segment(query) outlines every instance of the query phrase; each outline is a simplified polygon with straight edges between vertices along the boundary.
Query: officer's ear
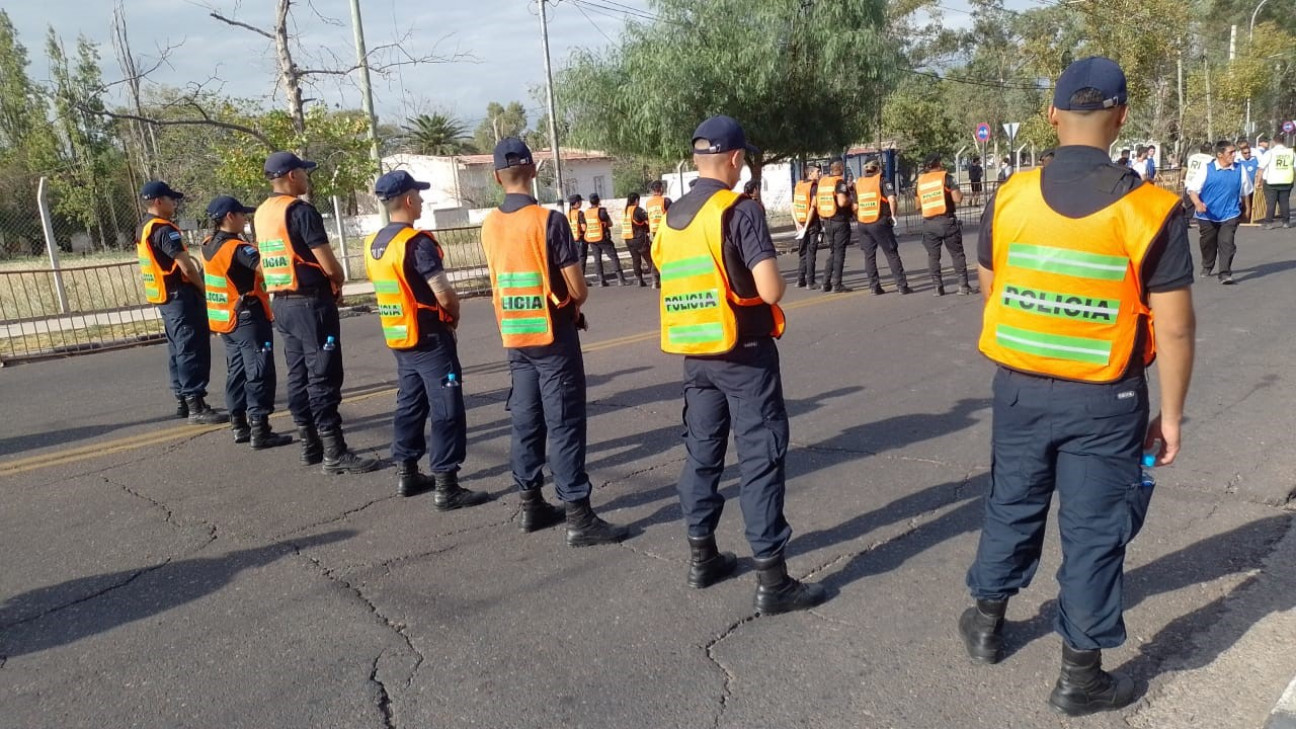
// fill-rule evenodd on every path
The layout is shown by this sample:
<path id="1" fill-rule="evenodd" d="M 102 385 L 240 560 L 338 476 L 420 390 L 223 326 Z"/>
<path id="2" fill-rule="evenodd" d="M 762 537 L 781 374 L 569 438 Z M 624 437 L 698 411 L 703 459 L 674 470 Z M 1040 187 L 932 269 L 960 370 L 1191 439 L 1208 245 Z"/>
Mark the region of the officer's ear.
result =
<path id="1" fill-rule="evenodd" d="M 1050 104 L 1047 111 L 1047 119 L 1051 126 L 1055 128 L 1058 127 L 1059 122 L 1056 107 L 1052 104 Z"/>
<path id="2" fill-rule="evenodd" d="M 502 187 L 504 184 L 499 171 L 497 169 L 493 174 L 495 181 Z"/>
<path id="3" fill-rule="evenodd" d="M 744 164 L 744 159 L 745 151 L 741 149 L 731 152 L 730 163 L 731 167 L 737 170 L 741 170 Z"/>

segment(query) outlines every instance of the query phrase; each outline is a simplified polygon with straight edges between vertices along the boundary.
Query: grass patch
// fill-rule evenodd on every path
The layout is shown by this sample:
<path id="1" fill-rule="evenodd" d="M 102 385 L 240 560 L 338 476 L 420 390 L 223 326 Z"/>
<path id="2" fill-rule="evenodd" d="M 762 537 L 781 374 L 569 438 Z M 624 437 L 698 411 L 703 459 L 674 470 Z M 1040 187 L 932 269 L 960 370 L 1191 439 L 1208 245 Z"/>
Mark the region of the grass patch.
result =
<path id="1" fill-rule="evenodd" d="M 31 333 L 0 340 L 0 356 L 7 360 L 25 358 L 43 355 L 88 351 L 108 346 L 134 343 L 153 339 L 164 334 L 164 327 L 160 319 L 95 325 L 76 329 L 61 329 L 45 332 Z"/>

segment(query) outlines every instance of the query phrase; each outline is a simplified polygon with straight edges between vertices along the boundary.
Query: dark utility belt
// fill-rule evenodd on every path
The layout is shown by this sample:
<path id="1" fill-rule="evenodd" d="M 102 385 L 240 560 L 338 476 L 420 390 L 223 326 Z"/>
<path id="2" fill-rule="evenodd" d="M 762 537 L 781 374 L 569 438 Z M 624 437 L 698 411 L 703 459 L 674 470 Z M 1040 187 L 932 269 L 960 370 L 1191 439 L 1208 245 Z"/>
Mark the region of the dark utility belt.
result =
<path id="1" fill-rule="evenodd" d="M 333 293 L 331 287 L 325 286 L 313 286 L 309 287 L 300 287 L 293 291 L 289 291 L 275 292 L 273 295 L 277 298 L 311 298 L 332 297 Z"/>

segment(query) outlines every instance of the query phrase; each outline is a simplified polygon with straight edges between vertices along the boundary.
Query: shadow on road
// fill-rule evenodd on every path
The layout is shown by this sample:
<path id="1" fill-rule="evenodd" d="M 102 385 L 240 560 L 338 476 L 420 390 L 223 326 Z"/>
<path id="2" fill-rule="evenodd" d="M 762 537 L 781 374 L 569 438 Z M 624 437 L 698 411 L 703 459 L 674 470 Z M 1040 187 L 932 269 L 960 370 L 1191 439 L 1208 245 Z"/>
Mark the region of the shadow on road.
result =
<path id="1" fill-rule="evenodd" d="M 1280 261 L 1263 264 L 1250 268 L 1236 271 L 1236 281 L 1240 283 L 1264 277 L 1269 275 L 1281 273 L 1288 271 L 1296 267 L 1296 260 L 1290 260 L 1288 261 Z"/>
<path id="2" fill-rule="evenodd" d="M 355 535 L 354 531 L 340 530 L 250 549 L 232 551 L 218 557 L 189 559 L 71 580 L 55 585 L 40 588 L 9 598 L 0 608 L 0 654 L 10 657 L 34 653 L 61 646 L 164 612 L 221 590 L 241 571 L 266 565 L 302 549 L 345 540 Z M 135 584 L 131 590 L 118 590 L 129 584 Z"/>
<path id="3" fill-rule="evenodd" d="M 0 457 L 18 454 L 31 449 L 64 445 L 105 435 L 124 429 L 161 423 L 184 423 L 172 414 L 168 414 L 131 422 L 81 426 L 43 432 L 24 434 L 7 438 L 0 438 Z"/>

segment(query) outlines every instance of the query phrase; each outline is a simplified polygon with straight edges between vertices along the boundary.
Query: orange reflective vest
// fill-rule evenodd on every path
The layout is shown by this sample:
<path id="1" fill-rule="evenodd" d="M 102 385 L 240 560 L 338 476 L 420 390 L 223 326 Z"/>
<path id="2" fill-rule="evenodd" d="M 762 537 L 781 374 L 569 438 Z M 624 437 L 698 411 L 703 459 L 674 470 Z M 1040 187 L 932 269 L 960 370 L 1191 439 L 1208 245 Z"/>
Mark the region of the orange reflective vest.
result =
<path id="1" fill-rule="evenodd" d="M 439 256 L 444 257 L 443 252 L 432 233 L 408 226 L 397 232 L 378 258 L 374 256 L 373 243 L 378 234 L 372 234 L 364 240 L 364 260 L 369 280 L 373 283 L 384 339 L 388 347 L 395 350 L 409 349 L 417 345 L 421 335 L 418 318 L 419 310 L 434 311 L 443 322 L 449 319 L 434 300 L 430 304 L 419 300 L 410 287 L 405 268 L 407 245 L 418 233 L 423 233 L 432 239 Z"/>
<path id="2" fill-rule="evenodd" d="M 882 178 L 879 174 L 858 178 L 855 182 L 855 186 L 857 201 L 856 217 L 858 222 L 865 224 L 876 222 L 881 217 L 882 185 Z"/>
<path id="3" fill-rule="evenodd" d="M 312 266 L 324 271 L 319 264 L 306 261 L 300 257 L 291 242 L 287 224 L 289 207 L 299 202 L 298 198 L 287 195 L 273 195 L 255 210 L 254 224 L 258 248 L 262 257 L 262 269 L 268 292 L 295 292 L 297 288 L 297 266 Z"/>
<path id="4" fill-rule="evenodd" d="M 577 241 L 583 240 L 584 231 L 581 212 L 579 208 L 571 208 L 567 214 L 572 233 L 573 239 Z"/>
<path id="5" fill-rule="evenodd" d="M 645 204 L 645 208 L 649 222 L 649 229 L 650 237 L 655 237 L 661 221 L 662 221 L 667 213 L 664 196 L 654 194 L 648 198 Z"/>
<path id="6" fill-rule="evenodd" d="M 1144 367 L 1152 362 L 1156 353 L 1150 311 L 1146 305 L 1140 272 L 1147 250 L 1180 200 L 1175 194 L 1152 185 L 1142 185 L 1113 204 L 1089 216 L 1073 220 L 1052 210 L 1042 196 L 1039 170 L 1015 173 L 997 192 L 992 231 L 994 279 L 984 312 L 980 349 L 989 359 L 1014 370 L 1050 377 L 1093 383 L 1112 382 L 1124 376 L 1143 328 Z"/>
<path id="7" fill-rule="evenodd" d="M 239 291 L 229 274 L 238 246 L 247 244 L 241 237 L 227 239 L 212 257 L 205 256 L 204 279 L 206 292 L 207 314 L 211 331 L 219 333 L 229 333 L 237 329 L 239 309 L 245 295 L 253 296 L 259 299 L 268 320 L 274 321 L 261 270 L 254 271 L 254 283 L 252 289 L 245 292 Z M 204 242 L 204 247 L 211 239 L 210 235 Z"/>
<path id="8" fill-rule="evenodd" d="M 163 270 L 157 259 L 156 254 L 149 240 L 157 227 L 169 227 L 179 232 L 178 227 L 170 221 L 155 216 L 144 224 L 140 238 L 137 242 L 137 256 L 145 291 L 146 301 L 153 304 L 164 304 L 170 299 L 165 284 L 165 277 L 175 272 L 179 264 L 173 261 L 170 268 Z"/>
<path id="9" fill-rule="evenodd" d="M 945 170 L 941 169 L 924 173 L 918 178 L 917 191 L 922 217 L 931 218 L 946 214 L 948 210 L 946 199 L 946 189 L 945 185 L 947 174 Z"/>
<path id="10" fill-rule="evenodd" d="M 728 189 L 714 194 L 704 205 L 686 229 L 676 230 L 668 224 L 662 227 L 652 246 L 652 258 L 661 272 L 661 349 L 666 353 L 689 355 L 716 355 L 730 352 L 737 344 L 739 333 L 735 307 L 768 306 L 760 297 L 742 298 L 733 291 L 724 265 L 723 248 L 724 215 L 741 197 Z M 780 338 L 785 328 L 784 312 L 776 305 L 772 305 L 775 327 L 770 335 Z"/>
<path id="11" fill-rule="evenodd" d="M 824 176 L 818 182 L 816 201 L 818 215 L 822 219 L 827 219 L 837 214 L 839 208 L 837 203 L 836 186 L 843 178 L 839 176 Z"/>
<path id="12" fill-rule="evenodd" d="M 481 234 L 492 285 L 492 298 L 504 348 L 519 348 L 549 345 L 554 341 L 554 324 L 550 304 L 557 308 L 565 307 L 570 300 L 559 300 L 552 292 L 546 243 L 546 228 L 550 211 L 538 205 L 531 205 L 510 213 L 493 210 L 484 221 Z"/>
<path id="13" fill-rule="evenodd" d="M 809 221 L 812 203 L 811 192 L 814 182 L 807 180 L 803 180 L 795 184 L 792 201 L 792 211 L 795 222 L 799 225 L 805 225 Z"/>
<path id="14" fill-rule="evenodd" d="M 588 243 L 598 243 L 603 241 L 604 237 L 604 226 L 598 213 L 603 209 L 598 206 L 591 206 L 583 211 L 582 215 L 584 231 L 584 240 Z"/>
<path id="15" fill-rule="evenodd" d="M 634 213 L 638 209 L 638 205 L 627 206 L 623 214 L 622 233 L 622 240 L 631 240 L 636 238 L 636 224 L 634 220 Z"/>

